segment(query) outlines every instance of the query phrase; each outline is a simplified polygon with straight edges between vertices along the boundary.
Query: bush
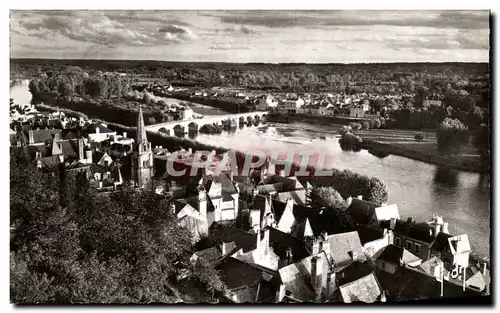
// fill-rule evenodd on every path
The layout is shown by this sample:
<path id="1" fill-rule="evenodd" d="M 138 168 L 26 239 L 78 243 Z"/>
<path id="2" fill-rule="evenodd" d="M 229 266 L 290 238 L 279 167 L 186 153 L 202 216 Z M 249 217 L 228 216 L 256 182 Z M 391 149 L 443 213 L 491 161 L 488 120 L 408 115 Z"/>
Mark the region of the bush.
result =
<path id="1" fill-rule="evenodd" d="M 460 121 L 458 119 L 446 118 L 440 125 L 439 129 L 436 132 L 437 141 L 438 149 L 441 153 L 459 153 L 462 144 L 468 143 L 469 138 L 469 134 L 466 126 Z"/>
<path id="2" fill-rule="evenodd" d="M 347 133 L 343 135 L 341 139 L 344 144 L 357 145 L 361 144 L 362 142 L 362 141 L 361 137 L 351 133 Z"/>
<path id="3" fill-rule="evenodd" d="M 371 127 L 377 129 L 381 128 L 382 124 L 381 119 L 377 117 L 372 120 L 372 124 Z"/>
<path id="4" fill-rule="evenodd" d="M 367 130 L 371 129 L 370 128 L 370 122 L 368 121 L 364 121 L 362 125 L 362 129 Z"/>
<path id="5" fill-rule="evenodd" d="M 415 134 L 414 138 L 419 141 L 421 141 L 425 139 L 426 137 L 426 135 L 422 133 L 418 133 L 416 134 Z"/>
<path id="6" fill-rule="evenodd" d="M 342 126 L 339 130 L 340 135 L 343 136 L 348 133 L 351 133 L 352 131 L 352 127 L 350 126 L 343 125 L 345 126 Z"/>
<path id="7" fill-rule="evenodd" d="M 352 122 L 348 125 L 350 126 L 352 130 L 357 131 L 362 129 L 362 125 L 359 123 Z"/>

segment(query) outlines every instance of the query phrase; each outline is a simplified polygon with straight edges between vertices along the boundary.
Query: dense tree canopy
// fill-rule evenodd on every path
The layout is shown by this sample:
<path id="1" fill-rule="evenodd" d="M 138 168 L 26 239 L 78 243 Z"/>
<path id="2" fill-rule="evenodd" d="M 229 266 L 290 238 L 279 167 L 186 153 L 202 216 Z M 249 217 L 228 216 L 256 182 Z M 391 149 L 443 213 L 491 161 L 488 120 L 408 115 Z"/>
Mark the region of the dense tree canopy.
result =
<path id="1" fill-rule="evenodd" d="M 169 199 L 162 196 L 144 194 L 130 189 L 114 194 L 97 195 L 93 190 L 82 185 L 77 178 L 72 179 L 76 188 L 59 189 L 59 174 L 43 174 L 29 164 L 21 164 L 15 158 L 11 159 L 11 299 L 15 303 L 127 303 L 173 302 L 178 300 L 172 289 L 176 282 L 176 273 L 182 270 L 189 271 L 192 280 L 209 290 L 218 291 L 223 289 L 224 285 L 213 268 L 203 265 L 192 266 L 188 260 L 192 252 L 187 231 L 177 225 L 176 218 L 169 209 Z M 64 193 L 71 199 L 74 210 L 59 205 L 59 193 Z"/>

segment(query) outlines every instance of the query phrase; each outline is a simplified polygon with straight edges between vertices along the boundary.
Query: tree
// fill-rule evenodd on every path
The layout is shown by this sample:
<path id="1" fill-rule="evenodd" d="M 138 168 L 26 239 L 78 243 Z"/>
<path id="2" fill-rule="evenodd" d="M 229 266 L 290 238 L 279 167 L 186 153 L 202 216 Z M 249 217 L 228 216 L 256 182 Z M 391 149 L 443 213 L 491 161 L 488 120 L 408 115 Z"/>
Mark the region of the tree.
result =
<path id="1" fill-rule="evenodd" d="M 320 207 L 337 208 L 345 209 L 346 202 L 339 193 L 339 192 L 331 187 L 317 187 L 312 189 L 308 195 L 308 200 L 307 204 L 314 208 Z"/>
<path id="2" fill-rule="evenodd" d="M 458 119 L 446 118 L 440 125 L 436 133 L 438 149 L 442 153 L 458 153 L 462 144 L 468 141 L 469 136 L 467 131 L 467 127 L 460 121 Z"/>

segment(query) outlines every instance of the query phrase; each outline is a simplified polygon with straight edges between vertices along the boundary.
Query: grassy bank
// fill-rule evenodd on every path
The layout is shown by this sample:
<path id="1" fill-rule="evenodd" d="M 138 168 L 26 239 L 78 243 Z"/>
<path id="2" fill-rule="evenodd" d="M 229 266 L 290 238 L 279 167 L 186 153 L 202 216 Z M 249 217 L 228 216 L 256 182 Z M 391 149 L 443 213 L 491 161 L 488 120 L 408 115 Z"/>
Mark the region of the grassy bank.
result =
<path id="1" fill-rule="evenodd" d="M 427 163 L 464 171 L 481 173 L 489 171 L 488 162 L 483 162 L 481 156 L 475 147 L 470 143 L 462 147 L 461 154 L 455 155 L 445 155 L 440 153 L 437 148 L 437 142 L 435 132 L 431 130 L 421 131 L 386 129 L 374 129 L 370 130 L 356 131 L 356 134 L 360 136 L 363 140 L 361 148 L 369 150 L 375 153 L 386 154 L 391 154 L 409 158 Z M 419 141 L 414 138 L 416 133 L 422 133 L 426 135 L 425 139 Z"/>
<path id="2" fill-rule="evenodd" d="M 352 122 L 360 122 L 366 119 L 359 118 L 355 118 L 332 116 L 324 116 L 305 114 L 289 114 L 271 113 L 268 118 L 270 122 L 284 123 L 299 122 L 311 123 L 323 125 L 330 125 L 334 124 L 341 125 L 348 125 Z"/>

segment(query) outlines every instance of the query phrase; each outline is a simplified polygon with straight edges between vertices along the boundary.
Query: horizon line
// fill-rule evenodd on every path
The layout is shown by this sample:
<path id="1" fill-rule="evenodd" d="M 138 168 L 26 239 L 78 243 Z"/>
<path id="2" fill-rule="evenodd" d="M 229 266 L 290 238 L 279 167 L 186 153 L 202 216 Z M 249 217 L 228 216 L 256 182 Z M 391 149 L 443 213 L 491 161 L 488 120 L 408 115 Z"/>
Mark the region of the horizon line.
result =
<path id="1" fill-rule="evenodd" d="M 490 61 L 450 61 L 446 62 L 432 61 L 382 61 L 368 62 L 370 61 L 362 62 L 333 62 L 323 63 L 317 62 L 313 63 L 309 62 L 281 62 L 277 63 L 273 62 L 236 62 L 214 61 L 181 61 L 165 60 L 143 59 L 106 59 L 84 58 L 77 59 L 71 58 L 20 58 L 10 57 L 10 60 L 49 60 L 72 61 L 121 61 L 128 62 L 126 61 L 141 62 L 154 62 L 177 63 L 212 63 L 235 64 L 239 64 L 243 65 L 248 64 L 261 64 L 284 65 L 319 65 L 338 64 L 342 65 L 371 64 L 490 64 Z"/>

